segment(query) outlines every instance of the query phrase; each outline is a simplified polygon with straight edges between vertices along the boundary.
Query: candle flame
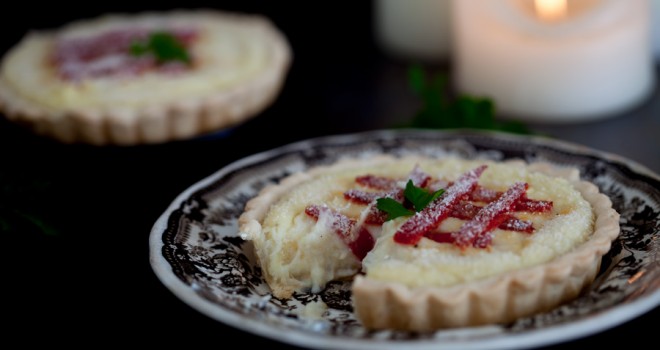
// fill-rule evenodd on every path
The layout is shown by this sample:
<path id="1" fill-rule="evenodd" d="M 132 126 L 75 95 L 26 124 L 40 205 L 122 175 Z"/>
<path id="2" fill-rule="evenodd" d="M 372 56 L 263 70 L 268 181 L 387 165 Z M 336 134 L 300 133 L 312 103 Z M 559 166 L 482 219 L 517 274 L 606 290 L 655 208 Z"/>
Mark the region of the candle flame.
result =
<path id="1" fill-rule="evenodd" d="M 568 8 L 567 0 L 534 0 L 534 3 L 537 16 L 541 19 L 545 21 L 555 21 L 560 20 L 566 17 L 567 13 L 567 6 Z"/>

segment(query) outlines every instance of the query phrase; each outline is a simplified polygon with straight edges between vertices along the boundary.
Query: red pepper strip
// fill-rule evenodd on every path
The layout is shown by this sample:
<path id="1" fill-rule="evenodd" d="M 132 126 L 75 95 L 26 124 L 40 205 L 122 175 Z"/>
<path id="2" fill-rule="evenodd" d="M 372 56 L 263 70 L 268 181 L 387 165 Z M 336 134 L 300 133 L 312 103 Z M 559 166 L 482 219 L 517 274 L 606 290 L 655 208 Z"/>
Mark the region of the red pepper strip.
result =
<path id="1" fill-rule="evenodd" d="M 369 224 L 373 224 L 382 225 L 386 220 L 387 222 L 388 215 L 387 213 L 378 209 L 376 205 L 374 204 L 370 206 L 369 211 L 365 219 L 365 223 Z M 396 188 L 388 192 L 381 192 L 379 197 L 374 198 L 374 202 L 377 198 L 391 198 L 401 203 L 404 201 L 404 191 Z M 372 202 L 366 203 L 371 204 Z"/>
<path id="2" fill-rule="evenodd" d="M 525 195 L 528 185 L 527 183 L 518 182 L 513 185 L 502 195 L 495 201 L 490 203 L 480 210 L 474 218 L 464 224 L 458 232 L 453 234 L 455 241 L 454 243 L 462 249 L 470 245 L 481 248 L 484 248 L 490 244 L 492 237 L 489 233 L 505 221 L 508 217 L 507 213 L 511 212 L 515 207 L 516 203 Z"/>
<path id="3" fill-rule="evenodd" d="M 345 192 L 344 193 L 344 198 L 351 202 L 366 205 L 368 205 L 374 202 L 379 198 L 392 198 L 399 202 L 403 202 L 404 198 L 403 190 L 395 188 L 386 192 L 367 192 L 355 189 L 351 189 Z M 369 208 L 369 212 L 365 219 L 365 223 L 382 225 L 386 221 L 388 216 L 387 213 L 380 210 L 374 205 Z"/>
<path id="4" fill-rule="evenodd" d="M 463 220 L 471 220 L 484 208 L 466 201 L 460 203 L 454 207 L 450 217 L 457 218 Z M 533 232 L 534 229 L 531 222 L 522 220 L 507 214 L 505 219 L 499 226 L 500 229 L 524 232 L 529 233 Z"/>
<path id="5" fill-rule="evenodd" d="M 540 212 L 546 212 L 552 210 L 553 205 L 553 201 L 536 200 L 530 199 L 524 196 L 516 203 L 515 208 L 516 211 L 523 211 L 539 213 Z"/>
<path id="6" fill-rule="evenodd" d="M 510 216 L 502 223 L 497 227 L 501 229 L 526 233 L 532 233 L 534 230 L 532 223 L 533 222 L 520 220 L 514 217 Z M 457 234 L 452 232 L 444 232 L 432 231 L 424 234 L 424 237 L 428 238 L 434 241 L 441 243 L 454 243 Z"/>
<path id="7" fill-rule="evenodd" d="M 375 189 L 388 190 L 394 188 L 397 184 L 397 180 L 390 178 L 380 176 L 372 175 L 364 175 L 356 177 L 355 181 L 359 184 L 363 186 Z"/>
<path id="8" fill-rule="evenodd" d="M 453 235 L 449 232 L 428 232 L 424 234 L 424 237 L 428 238 L 434 241 L 441 243 L 453 243 L 455 239 Z"/>
<path id="9" fill-rule="evenodd" d="M 530 199 L 525 196 L 516 203 L 515 209 L 516 211 L 541 212 L 545 212 L 551 210 L 553 205 L 552 201 L 536 200 Z M 477 186 L 477 188 L 469 196 L 470 201 L 486 202 L 486 203 L 494 201 L 502 195 L 502 192 L 497 191 Z"/>
<path id="10" fill-rule="evenodd" d="M 364 175 L 356 177 L 355 181 L 359 184 L 363 186 L 375 189 L 389 190 L 397 188 L 398 180 L 382 176 L 370 175 Z M 406 180 L 412 180 L 416 187 L 424 187 L 431 181 L 431 176 L 423 172 L 417 164 L 409 174 Z"/>
<path id="11" fill-rule="evenodd" d="M 311 205 L 305 208 L 305 213 L 317 221 L 322 212 L 331 215 L 331 229 L 340 236 L 340 237 L 356 257 L 361 261 L 365 257 L 367 253 L 373 249 L 375 243 L 371 234 L 362 226 L 356 228 L 356 221 L 342 214 L 325 207 Z M 353 235 L 354 229 L 357 234 Z"/>
<path id="12" fill-rule="evenodd" d="M 449 216 L 463 220 L 469 220 L 473 218 L 482 208 L 482 207 L 471 203 L 467 201 L 463 201 L 456 204 L 453 208 Z"/>
<path id="13" fill-rule="evenodd" d="M 431 203 L 425 208 L 422 211 L 418 212 L 403 224 L 394 235 L 394 239 L 397 243 L 414 245 L 422 238 L 424 234 L 435 228 L 439 223 L 450 215 L 454 207 L 469 195 L 475 189 L 479 177 L 487 167 L 487 165 L 483 165 L 465 173 L 453 184 L 446 190 L 444 194 Z"/>
<path id="14" fill-rule="evenodd" d="M 376 225 L 380 225 L 384 224 L 387 220 L 388 216 L 387 212 L 383 211 L 379 209 L 375 206 L 371 206 L 373 207 L 370 207 L 369 212 L 366 217 L 364 222 L 367 224 Z"/>
<path id="15" fill-rule="evenodd" d="M 73 80 L 91 76 L 104 76 L 122 74 L 137 74 L 146 70 L 158 68 L 155 61 L 143 58 L 133 57 L 130 53 L 131 46 L 135 41 L 148 38 L 150 33 L 145 29 L 139 28 L 110 31 L 91 37 L 67 39 L 57 42 L 52 56 L 52 60 L 63 78 Z M 194 29 L 185 29 L 181 28 L 168 31 L 182 43 L 185 47 L 189 47 L 196 39 L 198 35 Z M 113 64 L 92 64 L 108 57 L 114 57 Z"/>
<path id="16" fill-rule="evenodd" d="M 384 196 L 384 192 L 368 192 L 356 189 L 351 189 L 344 192 L 344 198 L 349 201 L 356 203 L 365 205 L 370 203 L 375 200 Z"/>
<path id="17" fill-rule="evenodd" d="M 516 218 L 512 216 L 509 216 L 497 227 L 503 230 L 507 230 L 527 233 L 531 233 L 535 230 L 531 221 L 521 220 Z"/>
<path id="18" fill-rule="evenodd" d="M 408 180 L 412 180 L 414 185 L 417 187 L 423 188 L 427 186 L 430 182 L 431 180 L 431 176 L 422 171 L 420 167 L 417 164 L 408 176 Z"/>
<path id="19" fill-rule="evenodd" d="M 404 192 L 397 186 L 398 181 L 394 179 L 380 176 L 370 175 L 357 176 L 355 180 L 358 184 L 367 187 L 377 189 L 386 190 L 386 192 L 368 192 L 355 189 L 347 190 L 344 194 L 344 198 L 355 203 L 368 204 L 377 198 L 388 197 L 392 198 L 393 195 Z M 425 173 L 417 166 L 409 173 L 407 180 L 412 180 L 414 185 L 418 187 L 425 187 L 431 181 L 431 176 Z"/>
<path id="20" fill-rule="evenodd" d="M 491 202 L 497 199 L 502 193 L 497 191 L 477 186 L 473 192 L 469 194 L 469 198 L 471 201 L 486 202 Z"/>
<path id="21" fill-rule="evenodd" d="M 365 186 L 376 187 L 382 189 L 388 185 L 386 184 L 391 184 L 389 191 L 383 192 L 367 192 L 355 189 L 349 190 L 343 193 L 345 199 L 355 203 L 367 205 L 379 198 L 392 198 L 400 202 L 404 202 L 404 190 L 397 187 L 397 181 L 384 177 L 379 177 L 371 175 L 358 176 L 355 181 Z M 423 187 L 430 183 L 431 176 L 425 173 L 417 166 L 408 174 L 408 179 L 413 181 L 413 184 L 418 187 Z M 365 219 L 365 223 L 381 225 L 387 220 L 388 214 L 380 210 L 375 205 L 371 207 Z"/>

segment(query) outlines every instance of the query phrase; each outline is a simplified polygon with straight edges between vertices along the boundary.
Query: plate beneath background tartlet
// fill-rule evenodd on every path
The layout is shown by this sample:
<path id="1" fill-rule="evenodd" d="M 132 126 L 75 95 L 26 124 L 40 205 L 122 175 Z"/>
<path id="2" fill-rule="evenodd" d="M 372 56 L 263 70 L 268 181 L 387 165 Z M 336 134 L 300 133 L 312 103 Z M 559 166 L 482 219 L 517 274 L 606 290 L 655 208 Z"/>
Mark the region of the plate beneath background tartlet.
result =
<path id="1" fill-rule="evenodd" d="M 214 319 L 238 329 L 289 344 L 311 348 L 389 349 L 403 347 L 407 349 L 466 349 L 523 348 L 549 345 L 590 335 L 624 323 L 660 305 L 660 177 L 644 166 L 616 155 L 548 138 L 491 132 L 459 131 L 381 130 L 354 134 L 330 136 L 302 141 L 250 156 L 232 163 L 194 184 L 176 198 L 153 226 L 150 238 L 150 261 L 155 273 L 164 285 L 189 306 Z M 316 165 L 332 163 L 342 156 L 364 157 L 383 153 L 402 155 L 412 153 L 433 156 L 453 154 L 468 158 L 483 157 L 496 160 L 515 158 L 577 167 L 585 179 L 593 182 L 612 199 L 614 207 L 621 215 L 621 234 L 603 260 L 600 274 L 592 288 L 572 302 L 546 313 L 521 319 L 509 325 L 453 329 L 424 334 L 385 331 L 369 332 L 362 327 L 352 312 L 349 282 L 333 282 L 320 294 L 296 294 L 292 300 L 280 300 L 272 297 L 254 256 L 251 244 L 238 237 L 237 220 L 247 200 L 255 196 L 260 189 L 293 173 Z M 318 316 L 306 307 L 321 299 L 330 309 Z"/>

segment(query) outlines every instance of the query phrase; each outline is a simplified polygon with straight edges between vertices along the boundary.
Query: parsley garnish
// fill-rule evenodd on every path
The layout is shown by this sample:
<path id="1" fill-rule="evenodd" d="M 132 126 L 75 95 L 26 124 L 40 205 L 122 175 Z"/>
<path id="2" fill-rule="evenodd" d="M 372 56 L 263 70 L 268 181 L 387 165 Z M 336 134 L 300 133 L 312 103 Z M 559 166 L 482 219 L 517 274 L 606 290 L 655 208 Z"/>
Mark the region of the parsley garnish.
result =
<path id="1" fill-rule="evenodd" d="M 391 220 L 403 216 L 409 216 L 414 214 L 413 210 L 405 208 L 404 205 L 395 200 L 391 198 L 377 198 L 377 208 L 387 213 L 387 220 Z"/>
<path id="2" fill-rule="evenodd" d="M 495 117 L 495 104 L 491 99 L 466 95 L 456 96 L 450 96 L 446 88 L 446 77 L 440 74 L 432 78 L 428 78 L 423 68 L 419 64 L 410 66 L 408 73 L 408 81 L 412 91 L 423 100 L 421 108 L 408 123 L 401 126 L 406 127 L 439 129 L 462 128 L 496 130 L 522 134 L 529 134 L 532 132 L 520 121 L 498 121 Z"/>
<path id="3" fill-rule="evenodd" d="M 404 196 L 406 201 L 411 204 L 414 210 L 408 208 L 403 204 L 391 198 L 377 198 L 377 208 L 389 214 L 387 220 L 391 220 L 403 216 L 409 216 L 424 209 L 427 205 L 444 193 L 444 189 L 440 189 L 434 192 L 429 191 L 423 188 L 418 187 L 413 184 L 412 180 L 409 180 L 404 191 Z"/>
<path id="4" fill-rule="evenodd" d="M 159 64 L 165 63 L 169 61 L 181 61 L 185 63 L 190 63 L 190 57 L 184 45 L 173 35 L 167 32 L 152 32 L 146 40 L 137 41 L 133 42 L 130 48 L 130 52 L 132 55 L 139 56 L 147 54 L 153 54 Z"/>

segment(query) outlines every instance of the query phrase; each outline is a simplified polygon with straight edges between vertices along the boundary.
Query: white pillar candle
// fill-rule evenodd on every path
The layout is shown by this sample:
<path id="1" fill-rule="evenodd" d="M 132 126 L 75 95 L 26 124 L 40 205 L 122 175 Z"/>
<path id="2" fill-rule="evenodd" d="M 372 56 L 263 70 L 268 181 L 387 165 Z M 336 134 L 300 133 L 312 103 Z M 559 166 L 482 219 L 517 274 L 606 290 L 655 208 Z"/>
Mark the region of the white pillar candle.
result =
<path id="1" fill-rule="evenodd" d="M 651 4 L 651 9 L 652 15 L 651 13 L 652 33 L 652 45 L 654 54 L 654 58 L 656 61 L 656 63 L 660 62 L 660 0 L 650 0 Z"/>
<path id="2" fill-rule="evenodd" d="M 389 54 L 401 59 L 442 62 L 447 60 L 450 46 L 449 41 L 450 36 L 449 31 L 449 0 L 377 0 L 374 4 L 374 18 L 376 38 L 383 49 Z"/>
<path id="3" fill-rule="evenodd" d="M 567 11 L 559 15 L 541 11 L 532 0 L 458 0 L 452 2 L 452 54 L 453 80 L 457 92 L 476 96 L 493 98 L 498 116 L 505 118 L 552 123 L 564 123 L 595 120 L 615 116 L 640 104 L 652 91 L 655 81 L 653 57 L 651 44 L 650 9 L 648 0 L 567 0 Z"/>

